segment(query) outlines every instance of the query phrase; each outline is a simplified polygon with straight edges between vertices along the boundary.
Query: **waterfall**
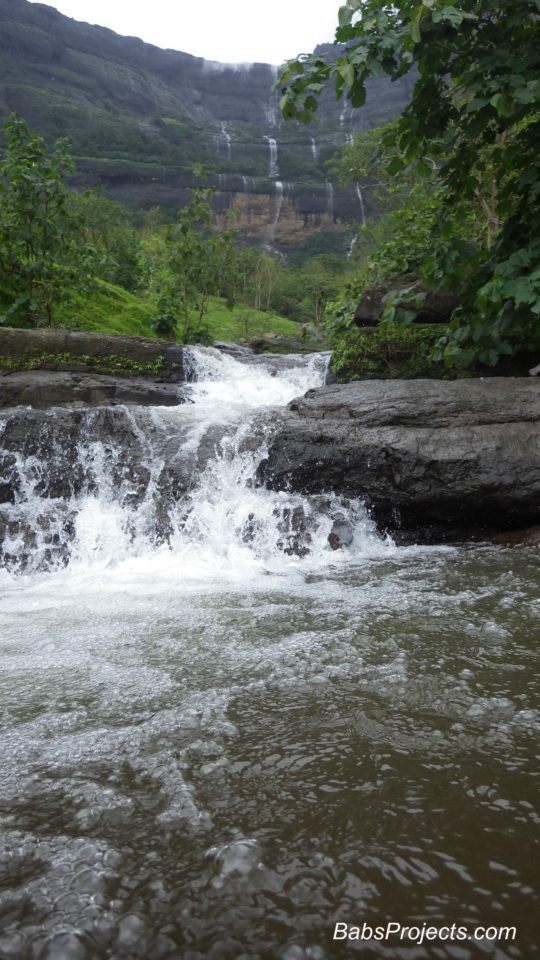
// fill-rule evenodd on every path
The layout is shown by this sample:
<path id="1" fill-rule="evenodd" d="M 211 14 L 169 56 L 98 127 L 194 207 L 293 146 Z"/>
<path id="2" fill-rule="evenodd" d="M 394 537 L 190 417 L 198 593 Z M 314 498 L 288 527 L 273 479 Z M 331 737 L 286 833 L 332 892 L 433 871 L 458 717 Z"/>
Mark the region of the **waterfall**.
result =
<path id="1" fill-rule="evenodd" d="M 364 203 L 363 198 L 363 194 L 360 186 L 358 182 L 355 183 L 355 188 L 359 202 L 360 206 L 361 216 L 361 221 L 362 227 L 366 227 L 366 220 Z"/>
<path id="2" fill-rule="evenodd" d="M 243 189 L 245 193 L 253 193 L 255 188 L 255 182 L 254 178 L 246 176 L 242 176 Z"/>
<path id="3" fill-rule="evenodd" d="M 350 259 L 353 253 L 358 240 L 358 234 L 356 234 L 352 237 L 347 254 L 347 259 Z"/>
<path id="4" fill-rule="evenodd" d="M 347 146 L 353 146 L 354 142 L 354 138 L 352 132 L 351 134 L 350 132 L 346 134 L 346 141 L 345 141 Z"/>
<path id="5" fill-rule="evenodd" d="M 275 195 L 274 212 L 272 224 L 272 232 L 271 234 L 272 242 L 274 241 L 276 228 L 278 224 L 284 195 L 284 184 L 280 181 L 275 180 Z"/>
<path id="6" fill-rule="evenodd" d="M 325 184 L 327 199 L 327 213 L 329 218 L 333 223 L 334 215 L 334 189 L 332 183 L 328 182 Z"/>
<path id="7" fill-rule="evenodd" d="M 227 154 L 227 158 L 230 162 L 232 155 L 232 139 L 228 131 L 227 126 L 227 122 L 223 120 L 221 123 L 221 133 L 226 145 Z"/>
<path id="8" fill-rule="evenodd" d="M 272 427 L 270 408 L 283 404 L 324 381 L 328 356 L 258 358 L 242 363 L 213 349 L 189 349 L 192 382 L 181 389 L 186 402 L 174 408 L 99 408 L 77 412 L 65 410 L 36 411 L 25 430 L 24 454 L 20 448 L 20 414 L 4 413 L 0 418 L 1 443 L 12 460 L 7 478 L 15 502 L 9 507 L 0 563 L 15 573 L 65 568 L 82 571 L 90 565 L 102 569 L 140 561 L 158 568 L 173 562 L 187 578 L 254 569 L 269 564 L 278 571 L 286 556 L 309 556 L 316 562 L 327 557 L 329 532 L 338 520 L 358 529 L 359 544 L 365 535 L 376 536 L 360 504 L 344 505 L 336 498 L 317 498 L 271 492 L 257 486 L 256 477 Z M 276 181 L 276 224 L 285 185 Z"/>
<path id="9" fill-rule="evenodd" d="M 265 136 L 269 146 L 269 167 L 268 176 L 273 179 L 279 177 L 278 160 L 278 148 L 276 140 L 268 136 Z"/>
<path id="10" fill-rule="evenodd" d="M 339 116 L 339 122 L 341 126 L 352 121 L 352 108 L 349 104 L 345 104 L 345 105 Z"/>
<path id="11" fill-rule="evenodd" d="M 312 137 L 310 141 L 311 143 L 311 152 L 313 159 L 314 159 L 316 163 L 318 159 L 318 148 L 315 139 Z"/>

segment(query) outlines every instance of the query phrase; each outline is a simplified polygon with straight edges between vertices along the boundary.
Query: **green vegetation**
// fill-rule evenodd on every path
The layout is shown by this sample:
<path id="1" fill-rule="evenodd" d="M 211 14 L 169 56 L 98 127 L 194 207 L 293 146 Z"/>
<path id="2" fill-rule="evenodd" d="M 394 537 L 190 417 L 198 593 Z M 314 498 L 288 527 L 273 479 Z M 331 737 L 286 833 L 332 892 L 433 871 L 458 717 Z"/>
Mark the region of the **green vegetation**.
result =
<path id="1" fill-rule="evenodd" d="M 158 334 L 175 339 L 180 325 L 182 343 L 208 343 L 212 341 L 210 330 L 205 321 L 211 294 L 225 292 L 229 306 L 233 307 L 237 277 L 237 258 L 233 241 L 235 237 L 234 231 L 216 231 L 213 227 L 213 214 L 209 190 L 194 190 L 189 204 L 180 211 L 177 224 L 167 227 L 163 234 L 162 262 L 156 274 L 158 298 L 158 314 L 153 327 Z"/>
<path id="2" fill-rule="evenodd" d="M 128 358 L 113 354 L 98 357 L 86 354 L 80 355 L 67 352 L 57 353 L 51 353 L 43 351 L 31 356 L 17 359 L 0 356 L 0 368 L 12 371 L 19 370 L 51 369 L 58 370 L 67 369 L 71 370 L 80 367 L 102 373 L 109 373 L 126 377 L 140 375 L 157 375 L 163 367 L 165 362 L 163 357 L 158 357 L 155 361 L 145 363 Z"/>
<path id="3" fill-rule="evenodd" d="M 69 231 L 66 176 L 74 170 L 67 143 L 59 140 L 50 154 L 42 137 L 31 133 L 25 122 L 11 115 L 3 126 L 8 149 L 0 166 L 0 289 L 10 305 L 0 321 L 28 319 L 34 321 L 44 314 L 50 327 L 54 322 L 54 311 L 70 290 L 87 288 L 93 267 L 94 251 L 89 247 L 77 244 Z"/>
<path id="4" fill-rule="evenodd" d="M 518 5 L 499 0 L 349 0 L 340 8 L 336 40 L 348 46 L 332 64 L 319 57 L 301 57 L 289 63 L 277 85 L 285 88 L 280 105 L 285 118 L 311 119 L 325 84 L 333 83 L 338 97 L 346 95 L 353 108 L 364 104 L 367 78 L 385 72 L 393 81 L 415 70 L 417 77 L 411 101 L 400 118 L 377 135 L 359 140 L 345 157 L 341 172 L 352 181 L 366 178 L 384 193 L 379 197 L 384 215 L 377 228 L 368 254 L 364 243 L 356 294 L 383 277 L 416 273 L 425 289 L 450 289 L 459 295 L 460 306 L 434 354 L 449 365 L 465 370 L 475 363 L 495 364 L 498 358 L 540 342 L 540 46 L 540 0 L 522 0 Z M 411 322 L 415 311 L 398 311 L 400 296 L 388 305 L 387 319 Z"/>
<path id="5" fill-rule="evenodd" d="M 98 189 L 79 194 L 67 188 L 64 177 L 73 167 L 67 144 L 62 140 L 49 152 L 42 137 L 30 132 L 26 123 L 11 116 L 5 124 L 7 151 L 0 167 L 0 306 L 5 324 L 21 326 L 60 325 L 69 329 L 152 337 L 157 334 L 186 342 L 247 339 L 269 335 L 299 336 L 298 324 L 278 314 L 274 304 L 284 301 L 283 286 L 276 283 L 286 270 L 275 257 L 255 249 L 236 246 L 234 230 L 218 231 L 214 228 L 209 190 L 193 190 L 191 203 L 181 211 L 175 224 L 167 224 L 160 209 L 149 210 L 141 223 L 127 208 L 106 198 Z M 319 322 L 327 288 L 324 277 L 312 278 L 307 288 L 303 278 L 288 298 L 286 312 L 296 320 Z"/>
<path id="6" fill-rule="evenodd" d="M 58 325 L 72 330 L 90 331 L 131 336 L 156 337 L 151 325 L 156 313 L 154 304 L 119 287 L 102 280 L 97 280 L 90 293 L 72 293 L 59 309 L 57 319 Z"/>
<path id="7" fill-rule="evenodd" d="M 332 369 L 342 381 L 363 378 L 401 378 L 405 379 L 433 375 L 433 349 L 441 334 L 439 329 L 429 326 L 404 327 L 394 324 L 387 324 L 379 328 L 350 330 L 347 336 L 338 338 L 332 359 Z"/>
<path id="8" fill-rule="evenodd" d="M 103 281 L 97 281 L 90 295 L 75 294 L 63 304 L 58 316 L 58 325 L 72 330 L 91 331 L 112 334 L 149 337 L 157 337 L 153 326 L 157 311 L 156 303 L 132 294 L 121 288 Z M 254 337 L 275 336 L 296 337 L 299 333 L 298 324 L 271 312 L 264 312 L 240 303 L 231 309 L 223 298 L 211 296 L 208 300 L 205 322 L 212 340 L 237 341 Z"/>

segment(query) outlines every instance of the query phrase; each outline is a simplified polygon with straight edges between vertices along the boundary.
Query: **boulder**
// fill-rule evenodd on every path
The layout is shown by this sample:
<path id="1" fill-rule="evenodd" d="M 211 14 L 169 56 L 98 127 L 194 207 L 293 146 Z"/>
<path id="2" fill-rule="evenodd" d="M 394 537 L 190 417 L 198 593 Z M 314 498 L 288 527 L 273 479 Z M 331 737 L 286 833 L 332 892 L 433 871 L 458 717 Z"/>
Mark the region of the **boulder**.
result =
<path id="1" fill-rule="evenodd" d="M 409 278 L 398 279 L 394 278 L 364 290 L 355 312 L 355 322 L 357 326 L 373 326 L 377 325 L 390 296 L 405 288 L 411 288 L 411 300 L 400 305 L 405 309 L 416 309 L 415 322 L 423 324 L 436 323 L 447 323 L 450 319 L 453 312 L 459 304 L 457 296 L 449 290 L 424 290 L 420 281 Z M 425 297 L 421 306 L 416 308 L 412 300 L 418 293 L 424 293 Z"/>
<path id="2" fill-rule="evenodd" d="M 304 398 L 292 402 L 283 414 L 278 415 L 268 456 L 259 469 L 259 481 L 273 488 L 306 493 L 328 492 L 364 499 L 379 526 L 405 539 L 413 531 L 416 539 L 435 540 L 466 536 L 483 529 L 500 530 L 540 523 L 540 384 L 532 378 L 492 378 L 448 382 L 431 380 L 353 382 L 310 390 Z"/>

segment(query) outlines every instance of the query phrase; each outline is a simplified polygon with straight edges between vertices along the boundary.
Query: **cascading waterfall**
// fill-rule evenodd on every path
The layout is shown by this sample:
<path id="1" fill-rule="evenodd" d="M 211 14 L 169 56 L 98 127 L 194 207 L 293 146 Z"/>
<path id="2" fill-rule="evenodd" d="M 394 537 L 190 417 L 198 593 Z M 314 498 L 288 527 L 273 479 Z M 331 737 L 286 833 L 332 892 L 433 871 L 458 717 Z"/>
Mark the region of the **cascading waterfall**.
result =
<path id="1" fill-rule="evenodd" d="M 281 181 L 275 180 L 275 200 L 274 213 L 272 225 L 273 229 L 272 238 L 273 240 L 275 235 L 275 230 L 278 224 L 282 206 L 284 194 L 284 185 Z"/>
<path id="2" fill-rule="evenodd" d="M 223 120 L 221 123 L 221 132 L 222 138 L 225 142 L 226 149 L 227 155 L 227 159 L 230 161 L 232 157 L 232 140 L 231 136 L 228 131 L 227 126 L 228 128 L 227 122 Z"/>
<path id="3" fill-rule="evenodd" d="M 273 105 L 266 108 L 265 111 L 265 118 L 267 125 L 273 127 L 278 126 L 278 112 L 275 106 Z"/>
<path id="4" fill-rule="evenodd" d="M 269 165 L 268 176 L 273 179 L 279 177 L 278 158 L 278 150 L 277 141 L 269 136 L 265 136 L 269 146 Z"/>
<path id="5" fill-rule="evenodd" d="M 334 190 L 333 186 L 331 182 L 327 182 L 325 186 L 327 198 L 327 213 L 329 218 L 333 223 L 334 217 Z"/>
<path id="6" fill-rule="evenodd" d="M 352 108 L 350 104 L 346 104 L 340 114 L 339 118 L 339 122 L 342 127 L 346 123 L 351 123 L 353 116 L 353 112 Z"/>
<path id="7" fill-rule="evenodd" d="M 28 458 L 18 453 L 10 476 L 17 491 L 3 550 L 3 564 L 14 572 L 128 562 L 135 558 L 170 557 L 187 569 L 220 569 L 234 558 L 243 565 L 278 564 L 283 556 L 321 558 L 329 551 L 328 538 L 334 523 L 344 524 L 357 537 L 377 538 L 360 504 L 345 506 L 335 498 L 322 499 L 271 493 L 256 486 L 255 478 L 271 428 L 271 418 L 260 416 L 263 409 L 281 405 L 324 379 L 326 364 L 325 356 L 242 363 L 215 350 L 191 349 L 192 383 L 183 388 L 187 402 L 177 407 L 85 411 L 68 450 L 59 428 L 52 446 L 50 438 L 60 414 L 43 417 L 42 434 Z M 59 475 L 71 459 L 70 469 L 76 483 L 67 498 L 43 486 L 43 477 Z M 276 181 L 276 224 L 285 185 Z M 261 439 L 255 451 L 249 449 L 248 438 L 255 430 Z M 4 419 L 4 434 L 10 420 Z"/>
<path id="8" fill-rule="evenodd" d="M 359 183 L 357 181 L 355 184 L 355 188 L 359 203 L 360 207 L 361 217 L 361 223 L 362 227 L 366 227 L 366 222 L 365 209 L 362 190 Z"/>
<path id="9" fill-rule="evenodd" d="M 312 137 L 310 140 L 311 149 L 311 153 L 314 160 L 315 160 L 316 163 L 318 159 L 318 149 L 315 138 Z"/>

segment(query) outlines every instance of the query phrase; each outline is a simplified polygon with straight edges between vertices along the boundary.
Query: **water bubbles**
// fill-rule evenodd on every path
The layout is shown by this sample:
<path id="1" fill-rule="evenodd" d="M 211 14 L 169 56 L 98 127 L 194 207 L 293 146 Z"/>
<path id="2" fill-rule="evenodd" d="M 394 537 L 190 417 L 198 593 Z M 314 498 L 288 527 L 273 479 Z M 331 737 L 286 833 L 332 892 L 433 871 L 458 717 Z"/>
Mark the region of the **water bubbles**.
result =
<path id="1" fill-rule="evenodd" d="M 84 944 L 77 935 L 69 933 L 62 933 L 51 938 L 39 955 L 39 960 L 87 960 L 89 954 Z"/>
<path id="2" fill-rule="evenodd" d="M 213 886 L 220 887 L 227 881 L 234 881 L 247 880 L 256 871 L 262 867 L 260 845 L 256 839 L 250 838 L 241 838 L 219 846 L 210 848 L 207 852 L 207 856 L 212 858 L 218 869 L 218 875 L 213 881 Z"/>

